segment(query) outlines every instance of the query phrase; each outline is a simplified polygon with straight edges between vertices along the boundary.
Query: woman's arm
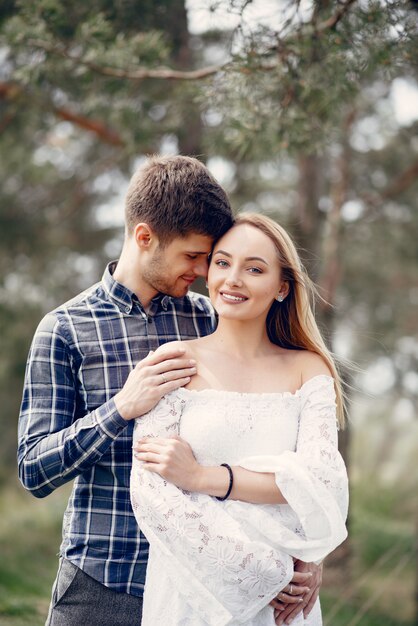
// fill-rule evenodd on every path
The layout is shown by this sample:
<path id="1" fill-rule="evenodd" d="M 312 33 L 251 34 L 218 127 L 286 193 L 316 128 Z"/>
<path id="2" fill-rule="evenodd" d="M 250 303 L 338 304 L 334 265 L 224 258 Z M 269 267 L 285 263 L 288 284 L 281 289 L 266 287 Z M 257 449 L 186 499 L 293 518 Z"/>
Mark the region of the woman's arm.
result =
<path id="1" fill-rule="evenodd" d="M 249 521 L 248 504 L 241 501 L 244 497 L 256 499 L 259 495 L 250 489 L 261 488 L 264 505 L 275 489 L 269 482 L 273 473 L 275 479 L 277 492 L 286 499 L 288 506 L 266 507 L 258 500 L 260 505 L 251 509 L 251 523 L 253 528 L 262 528 L 268 531 L 268 540 L 292 556 L 308 562 L 321 560 L 343 541 L 347 535 L 345 524 L 348 500 L 347 477 L 343 461 L 338 451 L 334 386 L 332 378 L 327 375 L 318 375 L 306 382 L 300 394 L 301 410 L 296 450 L 283 452 L 275 456 L 256 456 L 240 459 L 234 496 L 236 500 L 227 502 L 244 526 Z M 208 482 L 211 494 L 223 497 L 228 490 L 229 478 L 226 468 L 220 467 L 206 469 L 203 475 L 187 443 L 177 437 L 173 439 L 146 438 L 139 442 L 139 458 L 150 473 L 158 473 L 167 480 L 189 491 L 198 488 L 202 475 L 207 479 L 208 473 L 213 472 Z M 255 482 L 255 474 L 260 474 L 260 482 Z M 247 470 L 248 474 L 241 473 L 241 469 Z"/>
<path id="2" fill-rule="evenodd" d="M 217 497 L 223 497 L 228 491 L 230 480 L 230 476 L 227 468 L 220 466 L 202 466 L 196 460 L 188 443 L 180 438 L 171 439 L 147 438 L 137 443 L 135 450 L 137 459 L 146 462 L 145 469 L 157 473 L 180 488 Z M 239 466 L 233 466 L 233 487 L 228 498 L 254 504 L 287 504 L 287 500 L 283 495 L 277 483 L 275 472 L 268 472 L 252 471 Z M 307 352 L 301 355 L 303 361 L 300 365 L 302 371 L 301 378 L 304 384 L 315 377 L 322 375 L 332 377 L 328 367 L 318 355 Z"/>
<path id="3" fill-rule="evenodd" d="M 143 468 L 147 470 L 158 474 L 181 489 L 218 497 L 223 497 L 228 491 L 230 480 L 230 476 L 227 468 L 220 466 L 202 466 L 196 460 L 189 444 L 179 437 L 167 438 L 153 438 L 147 437 L 137 441 L 134 447 L 135 455 L 138 460 L 144 462 Z M 247 470 L 239 466 L 232 466 L 233 484 L 229 499 L 260 504 L 286 504 L 286 500 L 277 486 L 274 473 L 261 473 Z"/>

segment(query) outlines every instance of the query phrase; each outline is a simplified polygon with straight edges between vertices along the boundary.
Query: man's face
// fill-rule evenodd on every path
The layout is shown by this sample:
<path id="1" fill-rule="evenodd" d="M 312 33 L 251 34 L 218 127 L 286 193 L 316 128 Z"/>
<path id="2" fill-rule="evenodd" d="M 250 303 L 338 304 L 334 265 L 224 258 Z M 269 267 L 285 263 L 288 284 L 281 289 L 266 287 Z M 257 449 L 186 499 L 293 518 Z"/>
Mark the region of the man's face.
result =
<path id="1" fill-rule="evenodd" d="M 174 297 L 181 297 L 187 294 L 188 289 L 198 276 L 207 277 L 208 267 L 208 257 L 213 244 L 213 239 L 209 236 L 193 233 L 183 238 L 176 238 L 162 248 L 159 244 L 150 261 L 143 271 L 143 280 L 157 292 L 161 292 Z"/>

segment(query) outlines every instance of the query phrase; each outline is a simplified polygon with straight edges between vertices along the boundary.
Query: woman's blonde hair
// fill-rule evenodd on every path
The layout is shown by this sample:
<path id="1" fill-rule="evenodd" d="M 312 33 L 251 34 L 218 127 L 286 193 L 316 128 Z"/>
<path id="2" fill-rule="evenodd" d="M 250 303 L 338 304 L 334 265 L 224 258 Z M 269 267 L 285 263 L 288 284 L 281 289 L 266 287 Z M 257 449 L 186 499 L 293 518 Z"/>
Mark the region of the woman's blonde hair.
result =
<path id="1" fill-rule="evenodd" d="M 316 322 L 311 305 L 314 301 L 317 291 L 302 264 L 295 246 L 291 238 L 284 228 L 268 217 L 260 214 L 250 213 L 244 213 L 236 216 L 234 225 L 248 224 L 262 231 L 273 243 L 277 251 L 281 272 L 281 278 L 289 284 L 289 292 L 284 301 L 280 303 L 275 301 L 269 310 L 266 323 L 269 339 L 275 344 L 287 349 L 300 349 L 312 351 L 322 357 L 329 368 L 335 381 L 338 424 L 343 428 L 344 422 L 344 398 L 341 379 L 335 364 L 334 358 L 326 345 Z"/>

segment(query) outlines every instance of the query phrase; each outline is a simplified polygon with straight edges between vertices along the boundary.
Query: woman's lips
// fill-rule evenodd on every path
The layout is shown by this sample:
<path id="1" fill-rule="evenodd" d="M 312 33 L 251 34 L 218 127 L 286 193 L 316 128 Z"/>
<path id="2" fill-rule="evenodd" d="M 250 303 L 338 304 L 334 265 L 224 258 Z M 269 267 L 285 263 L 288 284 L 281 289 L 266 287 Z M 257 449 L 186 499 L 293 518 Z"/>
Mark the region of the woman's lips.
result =
<path id="1" fill-rule="evenodd" d="M 231 292 L 221 291 L 220 294 L 223 300 L 229 303 L 238 304 L 246 301 L 248 298 L 242 294 L 237 292 Z"/>

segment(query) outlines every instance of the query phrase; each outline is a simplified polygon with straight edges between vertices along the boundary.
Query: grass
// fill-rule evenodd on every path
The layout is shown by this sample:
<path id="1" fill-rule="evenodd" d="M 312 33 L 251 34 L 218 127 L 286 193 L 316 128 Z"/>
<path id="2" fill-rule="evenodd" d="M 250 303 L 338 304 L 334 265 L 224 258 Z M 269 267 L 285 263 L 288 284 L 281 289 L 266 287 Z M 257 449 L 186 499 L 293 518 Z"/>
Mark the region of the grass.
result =
<path id="1" fill-rule="evenodd" d="M 62 517 L 68 496 L 68 489 L 53 494 L 45 500 L 37 500 L 24 492 L 22 488 L 11 485 L 3 492 L 0 502 L 0 622 L 1 626 L 43 626 L 48 611 L 51 589 L 58 563 L 57 554 L 60 542 Z"/>
<path id="2" fill-rule="evenodd" d="M 354 487 L 351 505 L 350 536 L 350 559 L 338 567 L 331 557 L 327 562 L 321 597 L 325 626 L 415 626 L 413 597 L 414 591 L 414 530 L 409 511 L 402 511 L 392 491 L 385 491 L 369 485 L 365 491 L 363 487 Z M 57 554 L 60 542 L 62 516 L 70 489 L 62 489 L 43 500 L 36 500 L 13 483 L 0 496 L 0 626 L 44 626 L 48 609 L 51 590 L 57 567 Z"/>

